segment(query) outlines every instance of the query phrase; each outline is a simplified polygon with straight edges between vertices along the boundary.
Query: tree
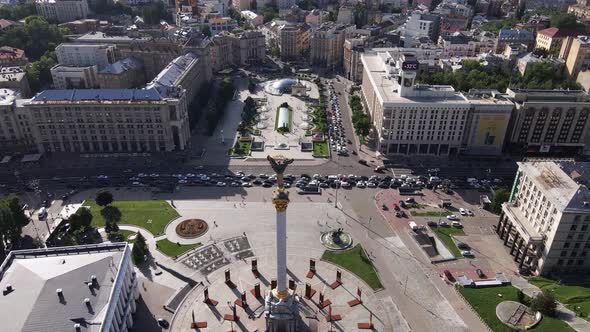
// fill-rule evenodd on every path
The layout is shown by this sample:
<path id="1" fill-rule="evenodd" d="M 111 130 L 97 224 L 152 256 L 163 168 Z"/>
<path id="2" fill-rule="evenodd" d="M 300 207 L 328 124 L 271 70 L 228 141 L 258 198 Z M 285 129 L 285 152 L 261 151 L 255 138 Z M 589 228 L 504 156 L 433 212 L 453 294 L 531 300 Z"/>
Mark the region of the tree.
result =
<path id="1" fill-rule="evenodd" d="M 54 51 L 48 51 L 38 60 L 33 62 L 32 65 L 26 68 L 26 75 L 32 92 L 36 93 L 52 84 L 52 76 L 50 70 L 57 62 L 57 58 Z"/>
<path id="2" fill-rule="evenodd" d="M 18 197 L 14 195 L 11 195 L 0 201 L 0 259 L 4 260 L 6 253 L 5 248 L 10 244 L 13 246 L 18 243 L 21 237 L 23 226 L 28 222 L 28 218 L 23 214 Z"/>
<path id="3" fill-rule="evenodd" d="M 117 207 L 113 206 L 106 206 L 101 210 L 101 214 L 105 220 L 105 232 L 109 233 L 112 232 L 116 232 L 120 229 L 117 224 L 121 219 L 122 215 L 120 211 Z"/>
<path id="4" fill-rule="evenodd" d="M 70 231 L 85 230 L 90 226 L 93 216 L 87 208 L 81 207 L 83 208 L 78 209 L 75 214 L 71 215 L 68 219 L 68 223 L 70 224 Z"/>
<path id="5" fill-rule="evenodd" d="M 25 25 L 18 26 L 0 34 L 0 45 L 24 49 L 27 56 L 30 60 L 38 60 L 48 51 L 53 51 L 55 47 L 65 40 L 65 35 L 69 33 L 69 29 L 48 23 L 46 19 L 38 16 L 30 16 L 25 19 Z"/>
<path id="6" fill-rule="evenodd" d="M 507 189 L 503 188 L 498 188 L 495 192 L 492 199 L 491 206 L 491 211 L 497 214 L 500 214 L 502 210 L 502 205 L 503 203 L 508 201 L 510 197 L 510 193 Z"/>
<path id="7" fill-rule="evenodd" d="M 279 17 L 277 9 L 274 6 L 270 5 L 265 5 L 260 9 L 259 14 L 263 16 L 263 19 L 264 23 L 270 22 L 274 19 Z"/>
<path id="8" fill-rule="evenodd" d="M 358 136 L 362 137 L 364 136 L 368 136 L 369 134 L 370 128 L 371 126 L 368 115 L 364 114 L 354 123 L 355 130 Z"/>
<path id="9" fill-rule="evenodd" d="M 146 241 L 142 234 L 138 232 L 132 248 L 132 258 L 134 262 L 136 265 L 141 263 L 145 261 L 145 256 L 149 254 L 149 249 L 147 245 Z"/>
<path id="10" fill-rule="evenodd" d="M 98 191 L 95 197 L 95 201 L 98 206 L 104 207 L 112 203 L 114 199 L 113 200 L 113 196 L 111 192 L 107 190 L 102 190 Z"/>
<path id="11" fill-rule="evenodd" d="M 577 22 L 577 18 L 576 18 L 575 14 L 571 13 L 560 12 L 551 16 L 550 22 L 552 27 L 555 27 L 561 29 L 573 29 L 571 30 L 579 29 L 581 30 L 585 28 L 584 24 Z"/>
<path id="12" fill-rule="evenodd" d="M 530 307 L 533 311 L 537 311 L 547 316 L 554 317 L 556 313 L 557 303 L 553 295 L 544 289 L 543 291 L 535 296 L 531 301 Z"/>
<path id="13" fill-rule="evenodd" d="M 203 25 L 201 29 L 201 33 L 202 32 L 204 36 L 209 37 L 213 36 L 212 35 L 209 25 Z"/>
<path id="14" fill-rule="evenodd" d="M 19 0 L 17 5 L 6 5 L 0 6 L 0 17 L 11 20 L 17 21 L 30 16 L 36 15 L 36 9 L 35 2 L 33 1 Z"/>
<path id="15" fill-rule="evenodd" d="M 316 5 L 314 1 L 312 0 L 299 0 L 297 3 L 297 5 L 300 9 L 308 11 L 310 11 L 314 9 L 316 9 Z"/>

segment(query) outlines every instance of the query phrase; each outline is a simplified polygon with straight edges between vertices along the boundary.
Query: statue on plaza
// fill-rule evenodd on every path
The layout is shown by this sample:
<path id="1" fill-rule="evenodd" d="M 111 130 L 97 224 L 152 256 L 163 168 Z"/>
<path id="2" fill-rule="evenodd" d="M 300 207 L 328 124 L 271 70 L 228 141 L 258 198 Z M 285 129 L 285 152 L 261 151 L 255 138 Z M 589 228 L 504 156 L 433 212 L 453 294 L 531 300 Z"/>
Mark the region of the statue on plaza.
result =
<path id="1" fill-rule="evenodd" d="M 277 176 L 277 185 L 280 190 L 284 189 L 283 180 L 283 174 L 285 171 L 288 165 L 294 162 L 294 159 L 280 158 L 278 157 L 274 158 L 269 155 L 268 154 L 267 159 L 270 163 L 273 170 L 276 172 Z"/>

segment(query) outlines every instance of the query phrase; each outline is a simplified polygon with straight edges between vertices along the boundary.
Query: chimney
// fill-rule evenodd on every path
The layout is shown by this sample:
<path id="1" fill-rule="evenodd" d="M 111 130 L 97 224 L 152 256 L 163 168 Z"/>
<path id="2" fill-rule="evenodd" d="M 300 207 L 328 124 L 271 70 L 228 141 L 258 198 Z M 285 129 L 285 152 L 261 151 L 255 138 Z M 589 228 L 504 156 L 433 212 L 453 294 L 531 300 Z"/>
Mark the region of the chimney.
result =
<path id="1" fill-rule="evenodd" d="M 91 284 L 93 285 L 97 285 L 98 283 L 96 275 L 91 275 Z"/>
<path id="2" fill-rule="evenodd" d="M 76 332 L 80 332 L 81 330 L 81 325 L 79 323 L 75 323 L 77 324 L 74 324 L 74 328 Z"/>
<path id="3" fill-rule="evenodd" d="M 8 293 L 13 291 L 13 288 L 11 284 L 6 284 L 6 287 L 5 292 Z"/>
<path id="4" fill-rule="evenodd" d="M 56 289 L 56 293 L 58 296 L 59 297 L 63 297 L 63 290 L 61 288 L 57 288 L 59 289 Z"/>
<path id="5" fill-rule="evenodd" d="M 84 302 L 88 307 L 90 304 L 90 299 L 89 298 L 86 298 L 85 297 Z"/>

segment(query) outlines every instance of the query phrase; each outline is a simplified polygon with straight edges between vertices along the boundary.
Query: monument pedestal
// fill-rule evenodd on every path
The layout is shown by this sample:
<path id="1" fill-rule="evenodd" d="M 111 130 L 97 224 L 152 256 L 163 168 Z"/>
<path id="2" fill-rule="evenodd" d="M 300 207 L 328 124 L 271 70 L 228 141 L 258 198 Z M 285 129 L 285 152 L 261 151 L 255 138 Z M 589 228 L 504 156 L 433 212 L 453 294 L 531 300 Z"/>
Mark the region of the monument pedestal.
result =
<path id="1" fill-rule="evenodd" d="M 265 299 L 265 304 L 266 324 L 268 332 L 297 332 L 297 323 L 299 318 L 298 305 L 298 301 L 295 296 L 293 291 L 289 291 L 289 295 L 285 298 L 281 299 L 275 296 L 272 291 L 269 291 Z"/>

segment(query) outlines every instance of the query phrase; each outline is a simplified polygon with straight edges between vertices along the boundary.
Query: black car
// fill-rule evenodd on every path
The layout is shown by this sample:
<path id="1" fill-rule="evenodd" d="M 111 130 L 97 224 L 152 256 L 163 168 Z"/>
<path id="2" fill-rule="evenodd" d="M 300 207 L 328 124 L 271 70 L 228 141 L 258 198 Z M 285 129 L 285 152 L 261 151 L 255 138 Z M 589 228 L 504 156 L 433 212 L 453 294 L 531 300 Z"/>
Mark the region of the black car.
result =
<path id="1" fill-rule="evenodd" d="M 457 245 L 458 248 L 462 250 L 469 250 L 471 249 L 470 246 L 462 242 L 458 242 Z"/>
<path id="2" fill-rule="evenodd" d="M 257 185 L 262 185 L 262 181 L 258 179 L 257 179 L 253 181 L 252 180 L 252 184 Z"/>
<path id="3" fill-rule="evenodd" d="M 266 181 L 261 185 L 264 187 L 268 188 L 273 186 L 272 182 Z"/>
<path id="4" fill-rule="evenodd" d="M 476 269 L 476 272 L 479 278 L 486 278 L 486 276 L 484 272 L 480 269 L 478 269 L 480 268 Z"/>
<path id="5" fill-rule="evenodd" d="M 433 221 L 427 221 L 427 225 L 431 227 L 436 227 L 438 226 L 437 222 Z"/>
<path id="6" fill-rule="evenodd" d="M 366 160 L 362 159 L 361 159 L 357 162 L 360 164 L 367 166 L 368 164 L 368 162 Z"/>
<path id="7" fill-rule="evenodd" d="M 170 326 L 169 322 L 167 320 L 163 319 L 158 319 L 157 321 L 160 326 L 166 329 Z"/>
<path id="8" fill-rule="evenodd" d="M 389 184 L 386 182 L 383 182 L 379 183 L 378 187 L 384 189 L 385 189 L 389 188 Z"/>

